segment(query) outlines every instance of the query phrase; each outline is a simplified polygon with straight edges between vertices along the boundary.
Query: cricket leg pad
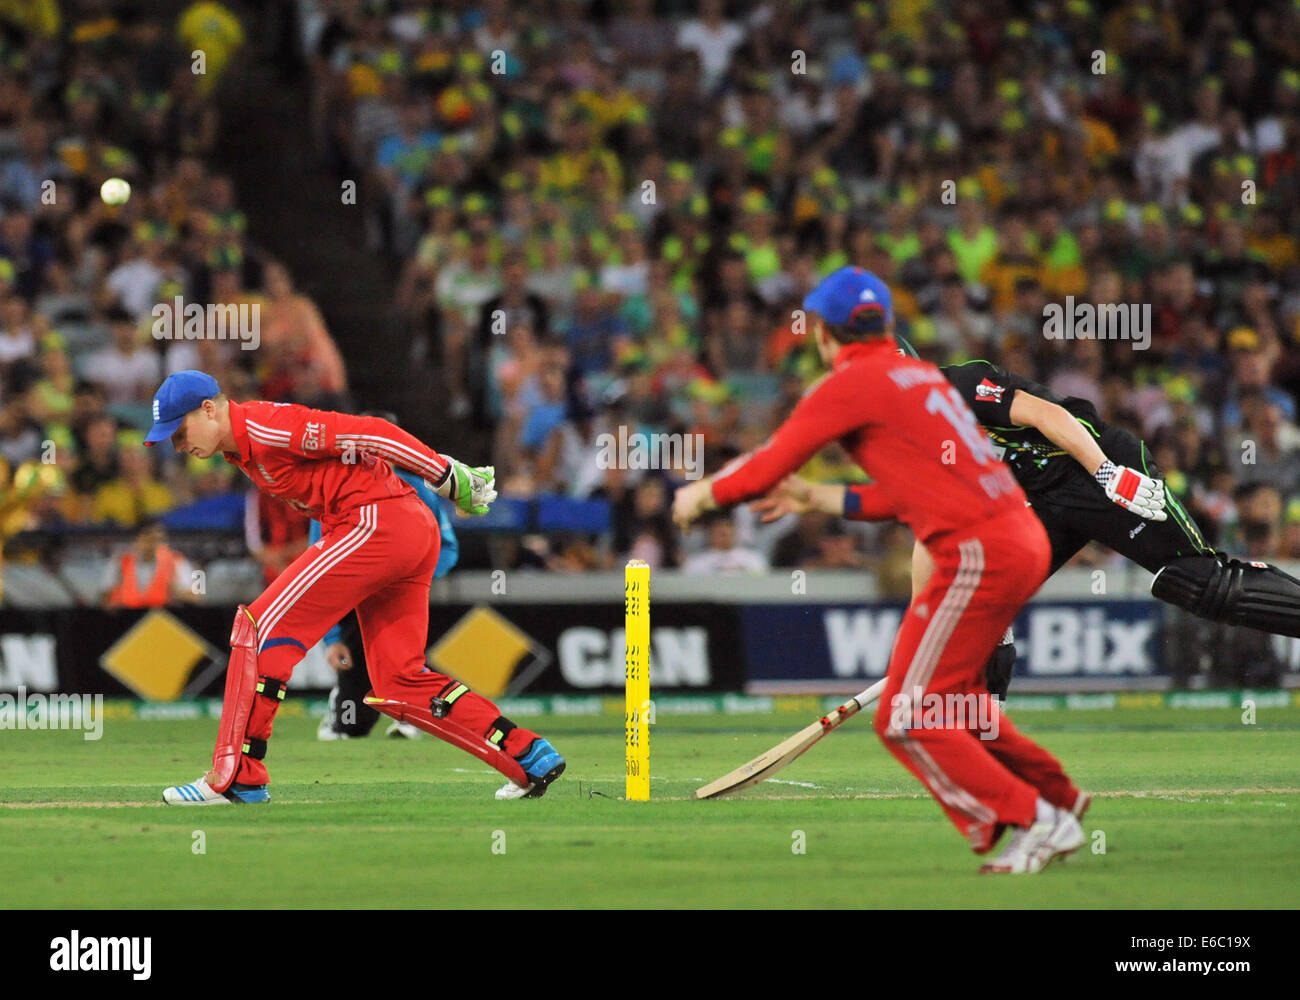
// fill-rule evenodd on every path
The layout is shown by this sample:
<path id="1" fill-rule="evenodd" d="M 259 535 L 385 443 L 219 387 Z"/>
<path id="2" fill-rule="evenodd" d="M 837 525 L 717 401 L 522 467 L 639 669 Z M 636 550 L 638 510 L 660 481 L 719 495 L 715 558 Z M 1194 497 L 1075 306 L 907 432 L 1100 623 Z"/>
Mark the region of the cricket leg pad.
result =
<path id="1" fill-rule="evenodd" d="M 409 723 L 477 757 L 520 786 L 529 786 L 530 780 L 518 762 L 488 739 L 475 733 L 444 715 L 435 715 L 435 709 L 440 713 L 445 711 L 436 698 L 430 708 L 397 700 L 378 697 L 372 693 L 366 697 L 365 704 L 400 722 Z"/>
<path id="2" fill-rule="evenodd" d="M 1152 596 L 1212 621 L 1293 637 L 1300 637 L 1300 581 L 1270 564 L 1220 556 L 1193 556 L 1173 560 L 1156 574 L 1151 587 Z"/>
<path id="3" fill-rule="evenodd" d="M 242 785 L 257 786 L 267 784 L 268 776 L 263 762 L 274 716 L 286 693 L 286 681 L 258 674 L 258 639 L 256 623 L 246 607 L 241 605 L 237 612 L 230 640 L 231 650 L 221 717 L 212 768 L 206 777 L 208 785 L 216 792 L 224 793 L 238 780 Z"/>

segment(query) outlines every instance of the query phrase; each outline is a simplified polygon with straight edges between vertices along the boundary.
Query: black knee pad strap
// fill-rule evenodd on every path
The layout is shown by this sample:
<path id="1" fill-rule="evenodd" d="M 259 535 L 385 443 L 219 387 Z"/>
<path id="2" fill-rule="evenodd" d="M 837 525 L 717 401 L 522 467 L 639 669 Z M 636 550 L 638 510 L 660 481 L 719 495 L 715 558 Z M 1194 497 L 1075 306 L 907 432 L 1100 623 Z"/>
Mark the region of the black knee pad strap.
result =
<path id="1" fill-rule="evenodd" d="M 267 676 L 260 676 L 257 681 L 256 690 L 258 694 L 278 704 L 284 700 L 287 690 L 287 683 Z"/>

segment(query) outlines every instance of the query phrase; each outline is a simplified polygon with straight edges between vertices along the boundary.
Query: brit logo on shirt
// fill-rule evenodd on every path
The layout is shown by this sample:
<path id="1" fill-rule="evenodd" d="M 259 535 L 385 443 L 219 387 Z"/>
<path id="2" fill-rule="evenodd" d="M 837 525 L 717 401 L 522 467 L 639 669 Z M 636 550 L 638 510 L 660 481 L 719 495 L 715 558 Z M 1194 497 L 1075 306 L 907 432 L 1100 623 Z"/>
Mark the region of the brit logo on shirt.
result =
<path id="1" fill-rule="evenodd" d="M 322 431 L 322 427 L 319 423 L 309 422 L 305 426 L 302 444 L 303 451 L 314 451 L 319 449 L 321 445 L 320 439 Z"/>
<path id="2" fill-rule="evenodd" d="M 997 403 L 1001 402 L 1005 387 L 996 385 L 986 378 L 976 387 L 976 397 L 977 401 L 992 401 Z"/>

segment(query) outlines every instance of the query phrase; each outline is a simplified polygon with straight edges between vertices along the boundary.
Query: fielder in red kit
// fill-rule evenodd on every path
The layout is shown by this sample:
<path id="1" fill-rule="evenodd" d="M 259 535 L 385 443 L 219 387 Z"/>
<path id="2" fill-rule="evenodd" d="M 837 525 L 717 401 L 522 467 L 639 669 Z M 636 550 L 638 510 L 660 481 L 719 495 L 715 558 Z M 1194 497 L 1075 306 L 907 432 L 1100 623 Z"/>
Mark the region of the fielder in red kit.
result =
<path id="1" fill-rule="evenodd" d="M 878 514 L 905 522 L 934 558 L 935 572 L 910 605 L 897 634 L 874 724 L 887 749 L 923 783 L 979 855 L 988 852 L 1009 827 L 1014 834 L 984 872 L 1037 872 L 1055 857 L 1077 850 L 1085 838 L 1074 811 L 1087 803 L 1055 758 L 1023 735 L 999 711 L 983 684 L 983 666 L 1018 611 L 1046 577 L 1050 557 L 1047 536 L 1010 471 L 1000 460 L 960 396 L 935 365 L 898 355 L 893 341 L 891 295 L 880 279 L 860 268 L 846 267 L 827 277 L 803 302 L 818 351 L 832 370 L 809 390 L 787 420 L 764 446 L 732 463 L 715 476 L 680 488 L 674 499 L 674 518 L 683 528 L 703 512 L 763 496 L 830 442 L 837 441 L 872 479 Z"/>
<path id="2" fill-rule="evenodd" d="M 294 667 L 335 622 L 356 608 L 374 695 L 365 699 L 373 708 L 419 727 L 478 756 L 510 778 L 498 798 L 537 797 L 563 772 L 566 763 L 546 740 L 504 718 L 493 703 L 425 665 L 429 588 L 441 545 L 437 519 L 412 488 L 392 471 L 395 465 L 416 473 L 467 514 L 484 514 L 495 497 L 492 468 L 473 469 L 435 451 L 388 421 L 263 401 L 236 403 L 222 395 L 214 378 L 198 371 L 170 375 L 154 398 L 154 424 L 146 444 L 170 440 L 177 451 L 207 459 L 218 451 L 264 491 L 322 524 L 322 538 L 303 553 L 248 607 L 240 606 L 233 626 L 225 695 L 212 769 L 198 781 L 165 789 L 164 800 L 177 806 L 268 801 L 268 772 L 264 763 L 273 720 Z"/>

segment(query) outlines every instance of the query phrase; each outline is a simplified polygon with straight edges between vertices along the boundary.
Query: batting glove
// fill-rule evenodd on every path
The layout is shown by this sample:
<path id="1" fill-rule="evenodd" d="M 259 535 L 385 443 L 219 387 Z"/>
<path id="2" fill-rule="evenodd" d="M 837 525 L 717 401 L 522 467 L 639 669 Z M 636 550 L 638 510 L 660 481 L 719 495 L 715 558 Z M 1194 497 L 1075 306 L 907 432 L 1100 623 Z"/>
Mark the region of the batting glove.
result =
<path id="1" fill-rule="evenodd" d="M 1164 484 L 1130 468 L 1116 465 L 1109 461 L 1104 461 L 1095 474 L 1095 479 L 1103 488 L 1108 498 L 1120 506 L 1148 520 L 1159 521 L 1166 520 Z"/>
<path id="2" fill-rule="evenodd" d="M 459 510 L 467 514 L 480 515 L 487 514 L 491 503 L 498 497 L 495 488 L 495 470 L 493 466 L 470 467 L 444 454 L 449 467 L 449 472 L 440 485 L 434 488 L 437 493 L 455 503 Z"/>

